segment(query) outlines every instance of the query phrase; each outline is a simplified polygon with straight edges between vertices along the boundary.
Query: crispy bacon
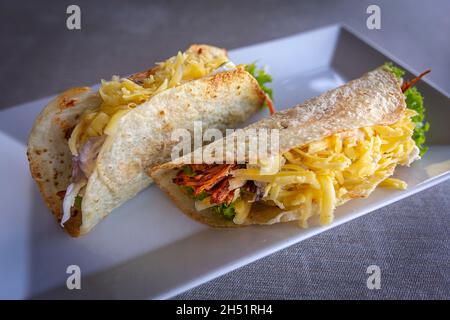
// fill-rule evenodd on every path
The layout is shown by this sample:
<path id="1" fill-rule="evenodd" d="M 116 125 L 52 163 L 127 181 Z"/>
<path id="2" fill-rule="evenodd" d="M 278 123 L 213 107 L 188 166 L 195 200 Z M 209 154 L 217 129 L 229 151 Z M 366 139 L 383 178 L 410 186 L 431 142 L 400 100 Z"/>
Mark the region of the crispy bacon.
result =
<path id="1" fill-rule="evenodd" d="M 270 113 L 270 115 L 273 115 L 275 113 L 275 109 L 274 108 L 273 103 L 270 98 L 266 98 L 266 101 L 265 101 L 269 109 Z"/>
<path id="2" fill-rule="evenodd" d="M 195 175 L 190 175 L 181 170 L 178 173 L 174 181 L 177 185 L 188 186 L 192 187 L 194 191 L 193 194 L 198 195 L 204 191 L 208 191 L 212 189 L 222 181 L 228 181 L 227 177 L 230 177 L 230 172 L 238 165 L 232 164 L 210 165 L 201 164 L 203 165 L 190 165 L 193 172 L 194 170 Z"/>
<path id="3" fill-rule="evenodd" d="M 229 192 L 225 200 L 226 204 L 229 205 L 231 205 L 229 204 L 233 201 L 235 193 L 236 190 L 233 190 L 229 191 Z"/>
<path id="4" fill-rule="evenodd" d="M 129 76 L 128 79 L 136 83 L 137 84 L 142 85 L 145 79 L 149 78 L 149 77 L 155 73 L 156 69 L 156 67 L 140 72 L 138 72 Z"/>
<path id="5" fill-rule="evenodd" d="M 416 84 L 422 77 L 431 72 L 431 69 L 428 69 L 422 73 L 417 77 L 409 81 L 406 81 L 402 84 L 401 89 L 403 93 L 410 88 Z"/>
<path id="6" fill-rule="evenodd" d="M 224 178 L 226 179 L 222 179 L 220 183 L 216 184 L 210 191 L 211 191 L 211 196 L 210 201 L 211 203 L 220 204 L 224 202 L 227 198 L 230 192 L 229 188 L 229 183 L 228 179 Z"/>
<path id="7" fill-rule="evenodd" d="M 201 194 L 203 192 L 207 192 L 211 197 L 211 203 L 221 204 L 222 203 L 230 204 L 234 197 L 235 190 L 229 190 L 229 181 L 232 177 L 230 174 L 232 170 L 240 166 L 233 164 L 214 164 L 210 165 L 204 164 L 197 164 L 195 165 L 190 165 L 190 169 L 194 172 L 194 175 L 186 173 L 184 170 L 180 170 L 173 181 L 178 185 L 183 186 L 188 186 L 192 188 L 194 196 Z"/>

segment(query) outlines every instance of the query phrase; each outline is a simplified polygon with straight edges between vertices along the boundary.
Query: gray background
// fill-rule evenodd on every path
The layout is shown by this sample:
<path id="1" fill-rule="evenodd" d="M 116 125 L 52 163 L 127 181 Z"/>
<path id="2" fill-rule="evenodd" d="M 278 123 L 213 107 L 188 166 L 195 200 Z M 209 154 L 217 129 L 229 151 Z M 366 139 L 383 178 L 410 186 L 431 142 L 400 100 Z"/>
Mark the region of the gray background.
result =
<path id="1" fill-rule="evenodd" d="M 422 70 L 432 66 L 433 71 L 429 78 L 446 92 L 450 92 L 450 1 L 244 1 L 3 1 L 0 5 L 0 75 L 0 109 L 59 92 L 72 86 L 93 84 L 114 74 L 127 74 L 142 70 L 194 42 L 210 43 L 230 49 L 308 30 L 338 22 L 344 22 L 415 69 Z M 446 182 L 419 194 L 336 228 L 253 263 L 180 295 L 179 299 L 268 298 L 286 299 L 296 298 L 450 298 L 450 182 Z M 68 31 L 65 27 L 65 9 L 70 4 L 79 4 L 82 11 L 82 31 Z M 382 30 L 371 31 L 366 28 L 366 9 L 369 4 L 379 4 L 382 11 Z M 368 290 L 366 286 L 366 267 L 373 264 L 380 266 L 382 273 L 382 290 Z"/>

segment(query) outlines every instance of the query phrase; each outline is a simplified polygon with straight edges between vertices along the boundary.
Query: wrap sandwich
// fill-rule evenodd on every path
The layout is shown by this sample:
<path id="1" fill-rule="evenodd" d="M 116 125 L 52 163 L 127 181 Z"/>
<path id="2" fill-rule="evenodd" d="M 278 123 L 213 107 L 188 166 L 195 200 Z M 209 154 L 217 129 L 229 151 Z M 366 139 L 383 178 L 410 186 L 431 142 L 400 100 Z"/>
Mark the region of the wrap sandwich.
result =
<path id="1" fill-rule="evenodd" d="M 148 172 L 161 189 L 167 193 L 184 213 L 196 220 L 215 227 L 233 227 L 258 224 L 265 225 L 296 220 L 303 227 L 307 227 L 309 219 L 313 217 L 323 225 L 333 222 L 335 208 L 354 198 L 365 198 L 378 186 L 400 189 L 406 188 L 406 182 L 391 177 L 398 165 L 408 166 L 426 151 L 423 145 L 428 124 L 424 123 L 424 111 L 422 97 L 413 85 L 423 74 L 412 81 L 403 82 L 401 70 L 388 64 L 367 73 L 360 78 L 305 102 L 293 108 L 278 112 L 271 116 L 204 147 L 202 153 L 199 149 L 165 164 L 154 167 Z M 256 130 L 278 131 L 278 147 L 274 149 L 272 139 L 261 157 L 259 151 L 252 163 L 248 146 L 244 151 L 245 156 L 241 162 L 227 160 L 238 159 L 238 135 L 244 136 L 246 143 Z M 201 163 L 195 162 L 195 154 L 205 155 L 209 153 L 222 154 L 222 161 L 215 159 Z"/>
<path id="2" fill-rule="evenodd" d="M 193 45 L 186 50 L 146 71 L 134 74 L 126 78 L 113 77 L 111 81 L 102 81 L 99 91 L 84 87 L 67 90 L 50 102 L 38 116 L 30 134 L 27 153 L 32 175 L 39 187 L 41 194 L 57 220 L 72 237 L 88 233 L 104 216 L 152 183 L 144 169 L 170 160 L 170 149 L 175 142 L 171 137 L 172 130 L 179 128 L 192 130 L 194 121 L 201 120 L 204 128 L 212 127 L 222 129 L 232 127 L 245 120 L 264 104 L 271 107 L 270 90 L 263 84 L 271 79 L 262 71 L 256 72 L 254 65 L 234 65 L 228 58 L 225 50 L 206 45 Z"/>

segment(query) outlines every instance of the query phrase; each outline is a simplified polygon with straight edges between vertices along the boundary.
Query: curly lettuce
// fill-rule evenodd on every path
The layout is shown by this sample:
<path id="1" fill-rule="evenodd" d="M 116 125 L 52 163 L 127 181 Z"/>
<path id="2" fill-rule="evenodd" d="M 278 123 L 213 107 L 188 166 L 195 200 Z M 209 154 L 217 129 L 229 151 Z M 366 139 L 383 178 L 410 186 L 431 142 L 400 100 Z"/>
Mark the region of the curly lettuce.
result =
<path id="1" fill-rule="evenodd" d="M 411 87 L 404 92 L 405 97 L 405 101 L 408 108 L 413 110 L 417 112 L 417 115 L 411 118 L 415 125 L 415 127 L 413 135 L 413 139 L 420 151 L 420 155 L 423 156 L 427 152 L 428 148 L 425 144 L 426 140 L 426 132 L 428 132 L 430 127 L 429 123 L 425 121 L 425 109 L 423 101 L 423 97 L 416 87 Z M 395 66 L 390 62 L 386 63 L 386 67 L 393 73 L 402 81 L 405 71 Z"/>
<path id="2" fill-rule="evenodd" d="M 430 127 L 429 122 L 425 122 L 425 108 L 423 102 L 423 98 L 419 91 L 414 87 L 410 88 L 404 93 L 406 97 L 406 103 L 408 108 L 416 111 L 417 115 L 411 118 L 415 125 L 413 136 L 415 142 L 420 151 L 420 155 L 422 156 L 428 151 L 428 147 L 424 145 L 426 141 L 426 132 L 428 132 Z"/>
<path id="3" fill-rule="evenodd" d="M 81 210 L 82 200 L 82 196 L 78 195 L 75 197 L 74 206 L 75 208 L 79 210 Z"/>
<path id="4" fill-rule="evenodd" d="M 190 176 L 195 176 L 195 172 L 193 170 L 190 165 L 186 165 L 182 167 L 183 172 L 187 175 Z"/>
<path id="5" fill-rule="evenodd" d="M 207 192 L 203 191 L 199 194 L 198 195 L 194 195 L 194 189 L 190 186 L 182 186 L 188 195 L 192 197 L 193 200 L 197 201 L 201 201 L 208 197 L 209 195 Z"/>
<path id="6" fill-rule="evenodd" d="M 236 213 L 235 212 L 234 206 L 232 202 L 229 206 L 224 203 L 217 206 L 213 207 L 214 212 L 225 217 L 227 219 L 233 219 Z"/>
<path id="7" fill-rule="evenodd" d="M 253 76 L 257 81 L 262 90 L 269 96 L 272 101 L 273 99 L 273 90 L 266 85 L 267 83 L 271 83 L 273 79 L 271 75 L 266 72 L 265 68 L 257 68 L 256 63 L 253 63 L 245 65 L 245 70 Z M 265 102 L 263 107 L 268 107 L 267 102 Z"/>
<path id="8" fill-rule="evenodd" d="M 397 67 L 393 66 L 392 62 L 386 62 L 385 65 L 392 73 L 394 73 L 399 80 L 403 80 L 402 79 L 405 73 L 405 71 Z"/>

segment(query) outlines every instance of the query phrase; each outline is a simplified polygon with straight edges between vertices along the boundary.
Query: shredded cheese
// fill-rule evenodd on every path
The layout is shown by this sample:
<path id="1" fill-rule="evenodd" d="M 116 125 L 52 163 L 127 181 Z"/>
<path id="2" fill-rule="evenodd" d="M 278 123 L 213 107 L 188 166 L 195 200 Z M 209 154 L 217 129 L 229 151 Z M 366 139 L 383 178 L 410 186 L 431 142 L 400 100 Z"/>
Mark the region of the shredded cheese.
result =
<path id="1" fill-rule="evenodd" d="M 225 53 L 221 54 L 213 54 L 206 50 L 200 55 L 197 50 L 188 50 L 183 53 L 179 52 L 176 56 L 172 57 L 165 61 L 158 63 L 154 71 L 148 78 L 144 79 L 138 84 L 126 78 L 121 78 L 114 76 L 111 81 L 102 81 L 99 93 L 102 99 L 102 104 L 95 110 L 86 111 L 81 117 L 80 121 L 74 129 L 69 140 L 69 147 L 73 155 L 78 155 L 78 151 L 85 142 L 91 137 L 99 136 L 105 134 L 111 134 L 113 130 L 117 127 L 117 122 L 125 113 L 148 100 L 156 94 L 168 89 L 179 85 L 186 81 L 202 78 L 212 73 L 225 64 L 229 65 L 231 63 L 228 59 Z"/>
<path id="2" fill-rule="evenodd" d="M 407 183 L 399 179 L 391 178 L 387 178 L 378 185 L 381 187 L 389 188 L 393 189 L 404 190 L 407 188 Z"/>
<path id="3" fill-rule="evenodd" d="M 417 148 L 412 138 L 414 123 L 410 120 L 416 113 L 408 108 L 401 120 L 391 125 L 380 125 L 334 134 L 318 141 L 294 148 L 283 154 L 286 161 L 277 173 L 252 167 L 245 169 L 239 169 L 233 172 L 235 178 L 267 183 L 264 196 L 262 200 L 269 204 L 273 203 L 283 210 L 293 210 L 297 212 L 300 226 L 307 227 L 307 221 L 313 214 L 313 207 L 318 207 L 319 219 L 322 224 L 328 224 L 332 222 L 334 217 L 333 213 L 336 206 L 352 198 L 365 197 L 376 185 L 398 189 L 405 189 L 407 185 L 401 180 L 390 178 L 385 179 L 396 165 L 409 165 L 411 158 Z M 239 221 L 243 219 L 241 214 Z"/>

